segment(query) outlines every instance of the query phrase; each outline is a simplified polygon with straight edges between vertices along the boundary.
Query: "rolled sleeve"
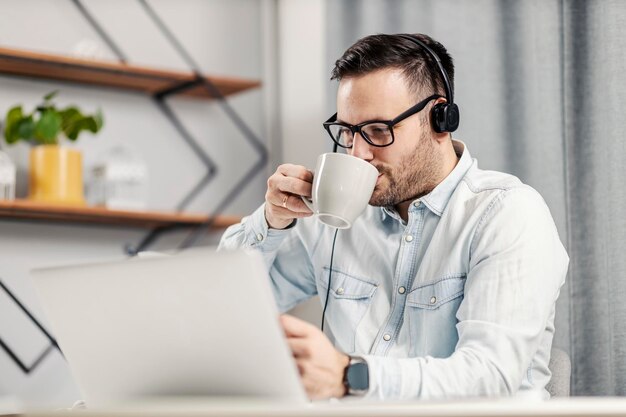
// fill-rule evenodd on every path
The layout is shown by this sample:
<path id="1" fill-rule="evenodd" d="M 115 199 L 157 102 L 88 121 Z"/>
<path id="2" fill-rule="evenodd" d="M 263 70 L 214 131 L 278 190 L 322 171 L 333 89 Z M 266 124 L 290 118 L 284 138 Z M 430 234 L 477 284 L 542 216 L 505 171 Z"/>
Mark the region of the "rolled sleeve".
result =
<path id="1" fill-rule="evenodd" d="M 289 233 L 289 229 L 278 230 L 269 228 L 265 216 L 265 205 L 263 204 L 249 216 L 243 218 L 240 223 L 230 226 L 225 232 L 220 241 L 218 250 L 227 249 L 255 248 L 265 253 L 272 253 L 278 250 L 282 242 Z M 273 256 L 269 263 L 270 265 L 273 260 Z"/>
<path id="2" fill-rule="evenodd" d="M 265 216 L 265 205 L 261 205 L 258 209 L 249 216 L 243 218 L 241 222 L 228 228 L 222 237 L 218 250 L 232 250 L 245 248 L 259 251 L 265 261 L 269 275 L 275 300 L 280 311 L 286 311 L 313 295 L 317 292 L 313 275 L 313 268 L 306 250 L 297 231 L 296 220 L 290 227 L 281 230 L 269 228 Z"/>

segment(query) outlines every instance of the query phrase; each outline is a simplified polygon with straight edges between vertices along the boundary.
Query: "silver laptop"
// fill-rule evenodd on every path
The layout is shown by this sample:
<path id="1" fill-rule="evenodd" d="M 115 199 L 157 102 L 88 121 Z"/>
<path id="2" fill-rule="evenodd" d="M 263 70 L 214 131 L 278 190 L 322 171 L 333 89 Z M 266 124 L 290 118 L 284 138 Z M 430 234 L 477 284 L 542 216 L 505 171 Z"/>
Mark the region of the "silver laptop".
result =
<path id="1" fill-rule="evenodd" d="M 306 398 L 296 367 L 278 322 L 278 312 L 273 299 L 264 263 L 258 254 L 244 251 L 216 252 L 212 249 L 195 249 L 177 255 L 127 260 L 113 263 L 34 270 L 31 275 L 52 329 L 82 392 L 88 407 L 108 406 L 141 399 L 168 396 L 241 396 L 305 402 Z"/>

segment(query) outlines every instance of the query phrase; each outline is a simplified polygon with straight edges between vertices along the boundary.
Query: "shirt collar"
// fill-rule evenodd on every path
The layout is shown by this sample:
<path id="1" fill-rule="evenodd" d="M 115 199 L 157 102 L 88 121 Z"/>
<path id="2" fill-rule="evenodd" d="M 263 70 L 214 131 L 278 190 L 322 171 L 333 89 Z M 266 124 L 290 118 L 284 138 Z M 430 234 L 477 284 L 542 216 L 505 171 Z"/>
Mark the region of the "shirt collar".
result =
<path id="1" fill-rule="evenodd" d="M 445 179 L 440 183 L 428 194 L 420 198 L 427 208 L 439 216 L 441 216 L 453 193 L 464 176 L 472 165 L 472 158 L 467 147 L 463 142 L 456 140 L 452 140 L 453 147 L 456 154 L 460 159 L 455 167 Z M 401 219 L 393 207 L 382 207 L 384 220 L 385 214 L 397 219 Z"/>

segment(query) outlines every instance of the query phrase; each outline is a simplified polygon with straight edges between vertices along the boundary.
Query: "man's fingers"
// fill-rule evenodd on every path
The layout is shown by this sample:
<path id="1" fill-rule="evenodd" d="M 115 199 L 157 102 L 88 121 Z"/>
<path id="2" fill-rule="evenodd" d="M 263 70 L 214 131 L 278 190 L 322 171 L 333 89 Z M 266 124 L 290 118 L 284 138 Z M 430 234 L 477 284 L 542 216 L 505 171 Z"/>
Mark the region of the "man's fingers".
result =
<path id="1" fill-rule="evenodd" d="M 306 338 L 290 337 L 287 340 L 291 351 L 294 357 L 299 358 L 308 358 L 311 354 L 310 342 Z"/>
<path id="2" fill-rule="evenodd" d="M 314 214 L 310 210 L 307 212 L 297 212 L 277 206 L 271 207 L 272 215 L 282 219 L 289 219 L 304 218 L 312 216 Z"/>
<path id="3" fill-rule="evenodd" d="M 281 202 L 276 202 L 276 196 L 267 194 L 266 198 L 265 215 L 266 220 L 271 228 L 283 229 L 293 222 L 294 219 L 310 217 L 314 214 L 307 208 L 302 208 L 299 204 L 304 204 L 300 198 L 301 197 L 290 195 L 283 195 Z M 286 203 L 286 207 L 283 207 L 283 201 Z M 283 199 L 287 196 L 290 197 L 286 200 Z M 294 201 L 298 201 L 294 207 Z"/>
<path id="4" fill-rule="evenodd" d="M 288 194 L 279 192 L 266 195 L 266 200 L 272 205 L 274 206 L 274 209 L 279 208 L 293 212 L 298 213 L 311 214 L 311 211 L 302 200 L 299 195 Z"/>
<path id="5" fill-rule="evenodd" d="M 281 200 L 281 207 L 285 208 L 293 212 L 297 213 L 312 214 L 312 212 L 309 208 L 304 202 L 300 196 L 291 195 L 285 202 L 285 207 L 283 207 Z"/>
<path id="6" fill-rule="evenodd" d="M 289 164 L 283 164 L 278 167 L 277 172 L 283 175 L 288 177 L 292 177 L 308 182 L 312 182 L 313 178 L 313 174 L 309 170 L 304 167 L 299 165 Z"/>
<path id="7" fill-rule="evenodd" d="M 298 213 L 306 214 L 307 215 L 312 214 L 312 212 L 308 206 L 303 202 L 301 196 L 291 196 L 287 201 L 287 208 L 292 211 Z"/>
<path id="8" fill-rule="evenodd" d="M 278 176 L 274 181 L 274 185 L 278 191 L 299 195 L 310 197 L 312 190 L 312 184 L 297 178 L 292 177 Z"/>
<path id="9" fill-rule="evenodd" d="M 318 328 L 309 323 L 289 315 L 284 314 L 279 317 L 281 325 L 287 337 L 305 337 L 312 333 L 312 332 Z"/>

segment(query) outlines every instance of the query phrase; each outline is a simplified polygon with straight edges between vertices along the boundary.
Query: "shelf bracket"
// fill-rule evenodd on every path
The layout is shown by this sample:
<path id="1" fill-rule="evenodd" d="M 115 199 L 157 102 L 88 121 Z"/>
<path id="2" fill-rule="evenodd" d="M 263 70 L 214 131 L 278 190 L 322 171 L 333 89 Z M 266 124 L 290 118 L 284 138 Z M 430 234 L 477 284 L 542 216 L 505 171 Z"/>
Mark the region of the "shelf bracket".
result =
<path id="1" fill-rule="evenodd" d="M 201 85 L 203 81 L 202 77 L 196 77 L 192 80 L 188 81 L 175 85 L 154 93 L 154 98 L 159 100 L 163 100 L 168 96 L 176 94 L 181 93 L 187 90 Z"/>

